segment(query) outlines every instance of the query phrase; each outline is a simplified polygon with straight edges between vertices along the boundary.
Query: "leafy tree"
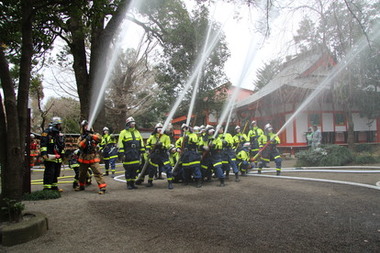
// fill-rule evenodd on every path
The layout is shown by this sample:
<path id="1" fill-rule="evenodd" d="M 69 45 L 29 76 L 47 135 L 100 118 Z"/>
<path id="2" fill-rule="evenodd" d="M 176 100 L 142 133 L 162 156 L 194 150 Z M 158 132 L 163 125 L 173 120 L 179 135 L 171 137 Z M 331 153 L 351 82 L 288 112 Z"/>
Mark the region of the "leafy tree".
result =
<path id="1" fill-rule="evenodd" d="M 209 22 L 209 12 L 205 6 L 201 5 L 190 15 L 186 10 L 182 2 L 177 0 L 167 1 L 158 0 L 151 1 L 141 9 L 141 13 L 148 18 L 146 25 L 149 29 L 148 31 L 157 37 L 163 49 L 160 57 L 161 61 L 156 67 L 157 74 L 156 81 L 161 91 L 158 95 L 158 101 L 152 107 L 160 106 L 159 117 L 164 118 L 164 113 L 170 111 L 170 106 L 174 103 L 175 99 L 183 89 L 194 67 L 198 56 L 202 54 L 202 49 L 205 42 L 208 28 L 208 21 L 212 29 L 211 33 L 215 35 L 220 27 L 216 23 Z M 203 66 L 202 77 L 201 75 L 197 99 L 195 103 L 197 106 L 196 111 L 204 111 L 214 109 L 220 109 L 223 102 L 215 99 L 214 90 L 217 86 L 226 82 L 226 78 L 223 72 L 223 66 L 229 55 L 223 36 L 222 35 L 214 50 Z M 183 116 L 187 112 L 192 90 L 190 90 L 178 110 L 178 114 Z"/>
<path id="2" fill-rule="evenodd" d="M 266 85 L 280 72 L 282 64 L 282 60 L 280 59 L 274 59 L 264 65 L 264 66 L 257 70 L 257 79 L 254 83 L 256 89 L 258 90 L 262 88 Z"/>
<path id="3" fill-rule="evenodd" d="M 49 121 L 55 116 L 60 116 L 63 122 L 62 127 L 63 127 L 62 132 L 65 133 L 80 133 L 80 106 L 79 101 L 72 98 L 64 97 L 59 98 L 51 98 L 47 101 L 46 106 L 49 110 L 45 117 Z"/>

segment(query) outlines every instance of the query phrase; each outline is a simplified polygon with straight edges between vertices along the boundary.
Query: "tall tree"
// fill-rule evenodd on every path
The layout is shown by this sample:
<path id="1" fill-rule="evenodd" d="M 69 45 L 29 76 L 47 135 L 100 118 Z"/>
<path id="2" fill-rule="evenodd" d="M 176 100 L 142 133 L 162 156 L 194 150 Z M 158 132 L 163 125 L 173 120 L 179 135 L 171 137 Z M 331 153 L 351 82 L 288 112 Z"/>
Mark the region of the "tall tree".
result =
<path id="1" fill-rule="evenodd" d="M 54 39 L 54 35 L 44 28 L 50 12 L 48 11 L 53 3 L 49 1 L 41 1 L 26 0 L 22 1 L 3 1 L 0 5 L 0 45 L 0 75 L 1 85 L 4 95 L 4 100 L 0 93 L 0 103 L 5 106 L 0 106 L 0 136 L 5 142 L 1 145 L 0 154 L 2 189 L 1 197 L 10 199 L 21 200 L 22 194 L 22 186 L 24 175 L 24 155 L 26 136 L 30 135 L 26 133 L 27 127 L 27 119 L 28 115 L 27 110 L 32 69 L 34 58 L 38 63 L 38 59 L 51 44 Z"/>

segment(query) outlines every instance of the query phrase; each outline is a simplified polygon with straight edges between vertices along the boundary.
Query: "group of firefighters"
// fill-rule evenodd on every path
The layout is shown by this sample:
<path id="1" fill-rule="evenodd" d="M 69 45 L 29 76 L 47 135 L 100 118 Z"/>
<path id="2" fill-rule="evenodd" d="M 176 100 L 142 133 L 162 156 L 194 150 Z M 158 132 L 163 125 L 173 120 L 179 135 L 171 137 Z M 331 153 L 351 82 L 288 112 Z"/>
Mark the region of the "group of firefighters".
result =
<path id="1" fill-rule="evenodd" d="M 235 127 L 235 135 L 233 136 L 222 127 L 216 128 L 212 125 L 191 127 L 185 124 L 181 125 L 181 137 L 175 141 L 170 127 L 165 131 L 161 123 L 156 124 L 154 130 L 145 143 L 142 136 L 136 127 L 136 123 L 133 117 L 128 117 L 124 128 L 118 136 L 111 134 L 108 127 L 104 127 L 102 135 L 95 133 L 86 120 L 81 122 L 81 135 L 77 141 L 78 148 L 71 157 L 69 164 L 75 171 L 74 187 L 75 191 L 85 190 L 85 186 L 91 183 L 91 177 L 95 177 L 99 190 L 99 194 L 105 194 L 107 186 L 103 177 L 110 175 L 115 178 L 116 160 L 121 159 L 124 166 L 127 189 L 137 189 L 137 185 L 141 185 L 148 176 L 146 187 L 152 187 L 154 178 L 161 178 L 161 174 L 165 172 L 168 183 L 168 189 L 173 189 L 173 182 L 181 182 L 185 185 L 195 181 L 197 189 L 202 187 L 203 182 L 211 182 L 213 177 L 218 178 L 219 186 L 225 186 L 225 179 L 229 179 L 231 168 L 234 175 L 235 182 L 240 182 L 239 175 L 245 176 L 249 169 L 256 168 L 259 174 L 272 159 L 275 163 L 277 175 L 280 175 L 282 159 L 277 148 L 280 140 L 270 124 L 265 125 L 264 130 L 258 127 L 256 121 L 252 121 L 250 129 L 246 135 L 239 125 Z M 60 190 L 57 185 L 57 179 L 59 175 L 64 151 L 64 136 L 61 132 L 62 120 L 58 117 L 54 117 L 48 128 L 41 134 L 41 155 L 44 160 L 45 169 L 44 176 L 44 189 L 51 190 Z M 105 165 L 105 174 L 103 175 L 100 169 L 101 154 Z"/>

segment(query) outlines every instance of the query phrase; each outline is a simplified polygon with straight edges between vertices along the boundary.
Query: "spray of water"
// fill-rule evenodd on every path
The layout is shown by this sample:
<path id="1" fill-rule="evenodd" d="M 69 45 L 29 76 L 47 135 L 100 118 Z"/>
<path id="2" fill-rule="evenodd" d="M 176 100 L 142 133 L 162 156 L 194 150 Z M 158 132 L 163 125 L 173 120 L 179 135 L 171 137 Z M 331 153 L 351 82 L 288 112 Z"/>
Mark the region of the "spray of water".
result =
<path id="1" fill-rule="evenodd" d="M 94 79 L 93 92 L 91 97 L 91 101 L 89 119 L 89 127 L 91 128 L 96 118 L 100 111 L 104 101 L 105 92 L 111 81 L 113 71 L 116 64 L 121 51 L 123 45 L 124 37 L 130 35 L 127 30 L 130 30 L 130 22 L 126 18 L 119 24 L 118 31 L 118 36 L 115 43 L 113 48 L 109 48 L 106 55 L 110 57 L 109 63 L 105 66 L 100 64 L 98 65 L 106 68 L 105 71 L 95 71 L 100 74 L 97 74 Z M 141 0 L 132 0 L 124 12 L 125 16 L 128 15 L 129 11 L 140 7 L 142 2 Z"/>
<path id="2" fill-rule="evenodd" d="M 281 133 L 296 117 L 300 112 L 304 110 L 306 106 L 312 102 L 322 91 L 326 89 L 339 74 L 365 49 L 369 47 L 369 43 L 367 39 L 363 35 L 363 38 L 359 40 L 357 44 L 352 49 L 341 62 L 339 62 L 329 74 L 303 102 L 279 130 L 278 129 L 277 135 Z M 373 41 L 379 39 L 380 35 L 380 29 L 375 29 L 375 33 L 372 37 Z M 376 27 L 379 28 L 379 26 Z"/>
<path id="3" fill-rule="evenodd" d="M 196 63 L 194 66 L 192 73 L 189 78 L 185 84 L 184 89 L 180 93 L 170 111 L 164 123 L 163 127 L 163 131 L 165 131 L 169 125 L 171 120 L 183 99 L 188 90 L 195 80 L 201 77 L 201 72 L 204 64 L 212 52 L 219 41 L 221 35 L 222 29 L 224 25 L 215 33 L 211 33 L 211 27 L 209 26 L 207 35 L 205 42 L 203 47 L 202 54 L 198 55 Z M 197 92 L 197 88 L 194 88 L 193 92 Z M 206 40 L 209 41 L 209 43 L 206 43 Z M 191 115 L 187 118 L 191 118 Z M 195 94 L 194 97 L 194 102 L 195 100 Z M 199 79 L 198 82 L 199 84 Z"/>
<path id="4" fill-rule="evenodd" d="M 238 94 L 242 85 L 246 80 L 249 72 L 252 68 L 252 65 L 254 61 L 256 54 L 258 50 L 259 42 L 258 44 L 257 34 L 256 37 L 252 35 L 249 45 L 249 47 L 245 56 L 245 59 L 241 69 L 240 75 L 239 76 L 235 83 L 235 88 L 231 96 L 230 96 L 225 104 L 223 109 L 221 115 L 218 120 L 218 124 L 215 131 L 214 138 L 215 138 L 218 133 L 218 131 L 223 123 L 225 122 L 227 116 L 232 111 L 235 102 Z M 264 6 L 265 1 L 262 0 L 259 6 Z M 225 129 L 228 129 L 228 125 L 226 125 Z"/>
<path id="5" fill-rule="evenodd" d="M 193 92 L 189 109 L 186 122 L 186 126 L 190 124 L 191 117 L 194 107 L 195 101 L 197 94 L 201 77 L 202 77 L 202 70 L 200 70 L 197 76 L 195 84 L 193 90 L 194 88 Z M 212 26 L 211 24 L 208 24 L 208 29 L 204 45 L 203 46 L 202 55 L 204 55 L 206 50 L 209 46 L 210 34 L 211 34 Z"/>

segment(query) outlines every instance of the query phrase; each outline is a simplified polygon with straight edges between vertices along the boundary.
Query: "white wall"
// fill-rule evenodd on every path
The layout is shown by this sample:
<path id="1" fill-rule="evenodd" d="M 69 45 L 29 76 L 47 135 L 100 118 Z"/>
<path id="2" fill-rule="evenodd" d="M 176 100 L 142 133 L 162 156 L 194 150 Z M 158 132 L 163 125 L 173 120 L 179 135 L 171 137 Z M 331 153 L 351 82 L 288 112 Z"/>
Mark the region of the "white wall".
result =
<path id="1" fill-rule="evenodd" d="M 308 126 L 308 114 L 304 113 L 300 113 L 296 118 L 296 131 L 297 129 L 296 136 L 297 140 L 296 138 L 297 143 L 304 142 L 306 142 L 305 136 L 305 132 L 307 132 Z"/>
<path id="2" fill-rule="evenodd" d="M 291 123 L 287 125 L 285 129 L 286 133 L 286 141 L 283 142 L 290 143 L 294 143 L 293 132 L 293 123 Z M 286 114 L 285 117 L 285 121 L 286 121 L 290 118 L 292 114 Z"/>
<path id="3" fill-rule="evenodd" d="M 322 125 L 323 123 L 322 130 L 324 132 L 334 132 L 334 118 L 332 113 L 322 113 Z"/>
<path id="4" fill-rule="evenodd" d="M 367 131 L 371 130 L 372 131 L 377 131 L 376 120 L 374 120 L 372 124 L 369 126 L 368 124 L 372 121 L 365 117 L 361 118 L 359 113 L 353 113 L 354 131 Z"/>

